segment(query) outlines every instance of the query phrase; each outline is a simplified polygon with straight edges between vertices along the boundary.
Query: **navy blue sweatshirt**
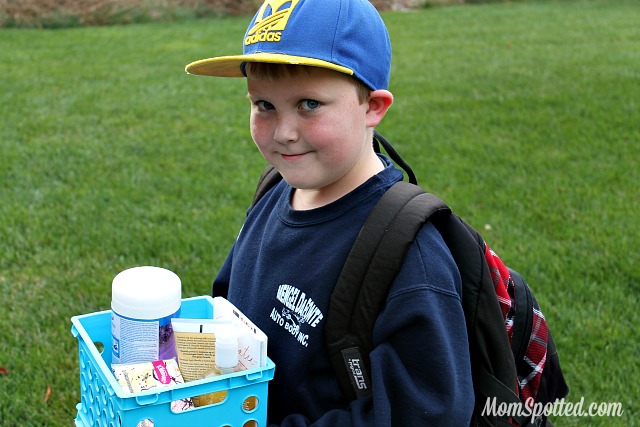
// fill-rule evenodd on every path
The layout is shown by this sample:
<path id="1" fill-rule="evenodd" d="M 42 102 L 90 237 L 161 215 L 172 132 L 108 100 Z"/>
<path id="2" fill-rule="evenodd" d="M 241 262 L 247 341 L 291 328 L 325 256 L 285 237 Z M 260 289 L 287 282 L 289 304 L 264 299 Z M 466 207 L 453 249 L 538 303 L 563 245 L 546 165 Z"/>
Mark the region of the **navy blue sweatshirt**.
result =
<path id="1" fill-rule="evenodd" d="M 269 385 L 268 410 L 269 423 L 287 426 L 309 425 L 326 426 L 468 426 L 474 403 L 467 337 L 460 296 L 461 289 L 460 278 L 454 262 L 439 233 L 429 223 L 422 228 L 391 288 L 386 304 L 378 318 L 373 333 L 374 349 L 370 355 L 373 396 L 350 402 L 343 397 L 325 349 L 323 329 L 331 294 L 345 260 L 362 225 L 375 204 L 392 184 L 402 179 L 402 172 L 394 167 L 388 159 L 381 157 L 387 166 L 384 170 L 341 199 L 320 208 L 304 211 L 293 210 L 290 203 L 293 189 L 283 181 L 266 194 L 250 213 L 214 283 L 214 295 L 225 296 L 259 326 L 268 336 L 268 355 L 276 364 L 275 376 Z"/>

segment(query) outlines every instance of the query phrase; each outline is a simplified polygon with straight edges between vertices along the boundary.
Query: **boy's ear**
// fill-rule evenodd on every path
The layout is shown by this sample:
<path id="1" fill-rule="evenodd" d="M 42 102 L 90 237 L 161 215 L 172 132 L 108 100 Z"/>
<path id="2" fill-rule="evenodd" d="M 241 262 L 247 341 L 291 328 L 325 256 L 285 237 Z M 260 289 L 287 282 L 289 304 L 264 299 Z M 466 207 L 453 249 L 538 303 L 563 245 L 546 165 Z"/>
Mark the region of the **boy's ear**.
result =
<path id="1" fill-rule="evenodd" d="M 368 106 L 366 122 L 368 127 L 374 127 L 378 125 L 393 102 L 393 94 L 387 90 L 376 90 L 371 92 L 368 101 Z"/>

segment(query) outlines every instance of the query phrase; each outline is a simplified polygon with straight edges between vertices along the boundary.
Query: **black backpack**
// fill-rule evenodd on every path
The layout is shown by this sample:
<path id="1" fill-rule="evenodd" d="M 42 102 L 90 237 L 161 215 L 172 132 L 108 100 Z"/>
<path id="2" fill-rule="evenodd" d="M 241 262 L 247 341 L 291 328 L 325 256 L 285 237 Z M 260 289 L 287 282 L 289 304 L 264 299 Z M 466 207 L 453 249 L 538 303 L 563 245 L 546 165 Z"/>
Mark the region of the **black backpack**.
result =
<path id="1" fill-rule="evenodd" d="M 517 425 L 523 426 L 548 424 L 544 415 L 534 418 L 527 412 L 525 403 L 535 402 L 537 406 L 552 403 L 568 394 L 555 346 L 543 315 L 527 283 L 520 274 L 504 265 L 478 232 L 460 218 L 440 199 L 417 186 L 414 173 L 385 138 L 376 131 L 374 135 L 374 148 L 379 153 L 381 144 L 387 153 L 407 174 L 410 182 L 398 182 L 385 193 L 365 222 L 344 265 L 331 299 L 324 332 L 329 355 L 344 393 L 352 400 L 371 394 L 369 353 L 372 349 L 373 325 L 386 300 L 389 288 L 403 262 L 404 256 L 416 234 L 426 221 L 431 221 L 443 237 L 458 267 L 462 280 L 462 302 L 467 328 L 476 403 L 472 423 L 479 426 Z M 261 177 L 251 207 L 282 178 L 273 167 L 267 167 Z M 496 411 L 487 414 L 486 408 L 500 408 L 502 404 L 523 408 L 519 416 L 496 416 Z"/>

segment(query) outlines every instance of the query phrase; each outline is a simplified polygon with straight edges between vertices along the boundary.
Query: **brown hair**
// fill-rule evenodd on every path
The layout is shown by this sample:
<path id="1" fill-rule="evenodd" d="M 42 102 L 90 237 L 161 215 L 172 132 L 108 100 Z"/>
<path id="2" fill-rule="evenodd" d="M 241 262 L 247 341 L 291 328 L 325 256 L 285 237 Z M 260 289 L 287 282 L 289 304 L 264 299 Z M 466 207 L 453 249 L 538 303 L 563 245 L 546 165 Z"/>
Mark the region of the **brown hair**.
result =
<path id="1" fill-rule="evenodd" d="M 295 76 L 301 73 L 309 74 L 310 66 L 291 64 L 268 63 L 258 62 L 248 62 L 245 66 L 246 73 L 251 75 L 251 77 L 261 80 L 272 81 L 278 80 L 286 76 Z M 360 80 L 358 78 L 344 74 L 344 76 L 349 77 L 354 83 L 359 102 L 362 104 L 367 101 L 372 90 Z"/>

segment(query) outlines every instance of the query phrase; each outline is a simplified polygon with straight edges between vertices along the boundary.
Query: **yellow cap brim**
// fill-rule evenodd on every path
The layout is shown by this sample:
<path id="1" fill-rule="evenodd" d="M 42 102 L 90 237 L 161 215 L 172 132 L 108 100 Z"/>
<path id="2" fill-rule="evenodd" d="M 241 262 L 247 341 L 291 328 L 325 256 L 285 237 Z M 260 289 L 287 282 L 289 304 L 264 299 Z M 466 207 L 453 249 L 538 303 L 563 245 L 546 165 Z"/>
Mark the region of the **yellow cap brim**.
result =
<path id="1" fill-rule="evenodd" d="M 312 58 L 271 53 L 255 53 L 253 54 L 217 57 L 199 60 L 191 63 L 185 67 L 185 71 L 190 74 L 210 76 L 227 77 L 244 77 L 242 69 L 242 64 L 248 62 L 255 62 L 285 64 L 302 65 L 326 68 L 350 75 L 354 74 L 353 70 L 330 62 Z"/>

